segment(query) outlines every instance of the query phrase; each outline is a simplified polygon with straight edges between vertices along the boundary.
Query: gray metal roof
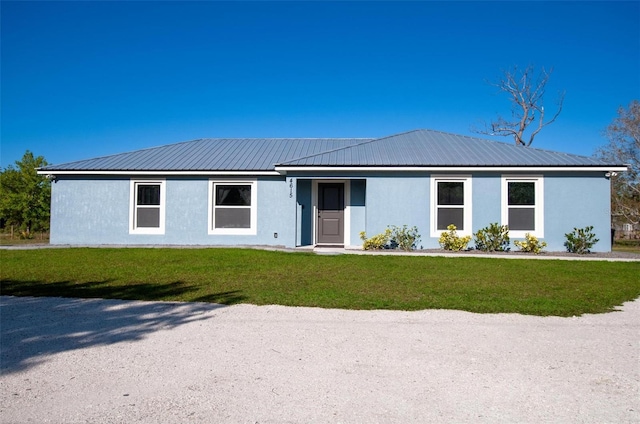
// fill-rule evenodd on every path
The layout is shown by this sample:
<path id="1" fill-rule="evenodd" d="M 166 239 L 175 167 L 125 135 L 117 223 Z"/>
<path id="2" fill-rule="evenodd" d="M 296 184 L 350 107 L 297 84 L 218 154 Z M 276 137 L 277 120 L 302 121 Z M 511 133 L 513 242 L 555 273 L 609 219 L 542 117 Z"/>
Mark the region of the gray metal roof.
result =
<path id="1" fill-rule="evenodd" d="M 273 171 L 276 163 L 302 157 L 304 157 L 371 140 L 369 139 L 201 139 L 124 153 L 44 167 L 41 171 Z"/>
<path id="2" fill-rule="evenodd" d="M 417 130 L 377 139 L 202 139 L 79 161 L 44 167 L 39 171 L 94 171 L 98 172 L 121 171 L 149 172 L 168 171 L 274 171 L 276 167 L 472 167 L 490 167 L 501 166 L 516 167 L 539 166 L 560 167 L 611 166 L 612 164 L 590 157 L 517 146 L 507 143 L 429 130 Z"/>
<path id="3" fill-rule="evenodd" d="M 332 151 L 281 162 L 280 166 L 344 166 L 355 167 L 376 166 L 380 167 L 407 166 L 423 167 L 460 166 L 598 166 L 612 165 L 595 158 L 513 145 L 501 142 L 429 130 L 415 130 L 409 132 L 364 142 Z"/>

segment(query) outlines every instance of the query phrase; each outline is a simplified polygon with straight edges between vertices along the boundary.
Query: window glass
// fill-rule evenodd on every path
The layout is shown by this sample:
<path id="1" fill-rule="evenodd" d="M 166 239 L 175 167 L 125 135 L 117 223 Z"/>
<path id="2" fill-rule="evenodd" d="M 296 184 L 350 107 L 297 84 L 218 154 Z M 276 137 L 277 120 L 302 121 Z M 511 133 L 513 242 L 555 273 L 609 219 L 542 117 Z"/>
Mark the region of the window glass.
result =
<path id="1" fill-rule="evenodd" d="M 137 217 L 136 222 L 138 228 L 160 228 L 160 208 L 137 208 Z"/>
<path id="2" fill-rule="evenodd" d="M 160 205 L 160 185 L 137 184 L 137 205 Z"/>
<path id="3" fill-rule="evenodd" d="M 508 205 L 535 205 L 535 182 L 508 182 Z"/>
<path id="4" fill-rule="evenodd" d="M 216 185 L 216 206 L 251 206 L 251 185 Z"/>
<path id="5" fill-rule="evenodd" d="M 460 231 L 462 235 L 466 235 L 470 232 L 472 227 L 471 214 L 471 197 L 472 183 L 471 176 L 464 175 L 448 176 L 438 176 L 436 175 L 431 177 L 431 212 L 430 216 L 431 234 L 432 237 L 439 237 L 442 231 L 446 231 L 448 226 L 455 225 L 456 230 Z"/>
<path id="6" fill-rule="evenodd" d="M 510 208 L 508 212 L 508 226 L 510 230 L 521 230 L 525 231 L 528 230 L 532 231 L 535 230 L 535 208 Z"/>
<path id="7" fill-rule="evenodd" d="M 164 234 L 165 220 L 165 180 L 150 181 L 140 180 L 130 180 L 130 199 L 131 204 L 130 208 L 130 223 L 129 230 L 131 234 Z"/>
<path id="8" fill-rule="evenodd" d="M 544 184 L 544 180 L 542 176 L 502 176 L 502 203 L 501 222 L 509 228 L 511 236 L 515 238 L 525 237 L 527 233 L 539 237 L 544 237 L 544 196 L 543 192 Z"/>
<path id="9" fill-rule="evenodd" d="M 250 213 L 250 209 L 248 208 L 237 209 L 225 208 L 216 208 L 215 213 L 215 228 L 251 228 Z"/>
<path id="10" fill-rule="evenodd" d="M 457 230 L 464 230 L 464 208 L 438 208 L 437 225 L 437 230 L 447 230 L 448 225 L 452 224 L 456 226 Z"/>
<path id="11" fill-rule="evenodd" d="M 461 182 L 438 182 L 438 205 L 464 205 L 464 183 L 460 181 Z"/>
<path id="12" fill-rule="evenodd" d="M 255 187 L 253 182 L 242 183 L 228 182 L 218 182 L 212 181 L 210 188 L 210 212 L 209 234 L 255 234 L 256 222 Z"/>

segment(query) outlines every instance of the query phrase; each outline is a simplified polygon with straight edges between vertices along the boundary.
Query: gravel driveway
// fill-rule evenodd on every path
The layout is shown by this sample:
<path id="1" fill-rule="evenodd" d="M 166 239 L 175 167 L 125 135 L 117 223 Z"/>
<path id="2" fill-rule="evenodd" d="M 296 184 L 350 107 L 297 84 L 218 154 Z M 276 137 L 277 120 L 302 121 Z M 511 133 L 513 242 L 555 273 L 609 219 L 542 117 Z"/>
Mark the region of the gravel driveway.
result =
<path id="1" fill-rule="evenodd" d="M 570 318 L 524 316 L 512 314 L 477 314 L 455 311 L 432 310 L 413 312 L 385 311 L 352 311 L 248 305 L 225 306 L 197 303 L 172 303 L 52 298 L 20 298 L 0 297 L 1 353 L 0 415 L 2 423 L 335 423 L 480 422 L 569 423 L 640 422 L 640 300 L 624 304 L 619 312 Z"/>

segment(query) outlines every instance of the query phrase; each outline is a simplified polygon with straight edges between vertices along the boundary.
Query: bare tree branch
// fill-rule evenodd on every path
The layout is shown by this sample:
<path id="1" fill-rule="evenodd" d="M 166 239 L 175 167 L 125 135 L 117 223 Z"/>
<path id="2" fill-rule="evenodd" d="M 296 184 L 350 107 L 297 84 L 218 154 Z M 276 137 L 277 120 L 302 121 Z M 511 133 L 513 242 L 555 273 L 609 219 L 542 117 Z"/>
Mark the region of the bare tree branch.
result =
<path id="1" fill-rule="evenodd" d="M 545 122 L 545 109 L 543 103 L 546 89 L 552 70 L 547 72 L 543 67 L 537 75 L 534 68 L 530 65 L 522 70 L 514 66 L 511 70 L 503 71 L 503 78 L 497 82 L 488 83 L 508 95 L 511 103 L 511 119 L 506 119 L 499 115 L 482 130 L 473 129 L 481 134 L 513 137 L 516 145 L 523 146 L 531 146 L 537 134 L 546 126 L 554 122 L 562 110 L 565 93 L 561 92 L 557 101 L 557 110 L 549 120 Z M 537 122 L 535 128 L 531 125 Z"/>
<path id="2" fill-rule="evenodd" d="M 634 100 L 630 104 L 627 110 L 621 106 L 618 110 L 618 115 L 607 128 L 605 134 L 609 140 L 609 144 L 597 150 L 596 155 L 603 160 L 622 165 L 627 165 L 628 171 L 612 177 L 612 198 L 611 204 L 614 221 L 620 224 L 628 223 L 640 226 L 640 101 Z"/>

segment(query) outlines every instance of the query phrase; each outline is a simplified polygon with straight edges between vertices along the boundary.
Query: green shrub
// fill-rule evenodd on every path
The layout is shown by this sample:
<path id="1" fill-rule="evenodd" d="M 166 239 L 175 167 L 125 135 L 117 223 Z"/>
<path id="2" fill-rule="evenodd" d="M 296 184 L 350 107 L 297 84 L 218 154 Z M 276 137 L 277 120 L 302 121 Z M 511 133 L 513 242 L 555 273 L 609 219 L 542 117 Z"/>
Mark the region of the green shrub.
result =
<path id="1" fill-rule="evenodd" d="M 442 248 L 446 250 L 456 251 L 460 251 L 466 249 L 468 244 L 471 240 L 471 236 L 467 236 L 461 237 L 457 235 L 456 226 L 452 224 L 447 227 L 448 231 L 442 233 L 439 239 L 439 243 Z"/>
<path id="2" fill-rule="evenodd" d="M 360 237 L 363 242 L 363 250 L 379 250 L 387 248 L 394 249 L 398 248 L 407 251 L 416 249 L 420 237 L 416 225 L 410 228 L 406 225 L 402 226 L 403 227 L 393 226 L 388 227 L 383 233 L 367 238 L 365 231 L 360 232 Z"/>
<path id="3" fill-rule="evenodd" d="M 388 227 L 384 233 L 378 234 L 369 238 L 366 237 L 365 231 L 360 232 L 360 237 L 363 242 L 363 250 L 377 250 L 384 249 L 390 241 L 392 232 Z"/>
<path id="4" fill-rule="evenodd" d="M 476 249 L 487 252 L 500 251 L 508 251 L 510 250 L 509 246 L 510 242 L 508 226 L 504 225 L 501 226 L 497 223 L 491 223 L 489 226 L 479 230 L 474 234 L 475 240 L 475 245 Z"/>
<path id="5" fill-rule="evenodd" d="M 590 253 L 590 249 L 599 241 L 592 232 L 594 226 L 588 226 L 582 229 L 574 228 L 573 232 L 565 234 L 566 241 L 564 244 L 568 252 L 582 254 Z"/>
<path id="6" fill-rule="evenodd" d="M 399 248 L 405 251 L 410 251 L 416 249 L 418 241 L 421 239 L 416 226 L 409 228 L 404 224 L 403 227 L 391 226 L 390 228 L 392 233 L 391 236 L 391 242 L 392 246 Z"/>
<path id="7" fill-rule="evenodd" d="M 523 252 L 533 253 L 538 254 L 547 246 L 547 242 L 541 241 L 536 237 L 529 233 L 525 233 L 525 241 L 514 241 L 514 244 Z"/>

